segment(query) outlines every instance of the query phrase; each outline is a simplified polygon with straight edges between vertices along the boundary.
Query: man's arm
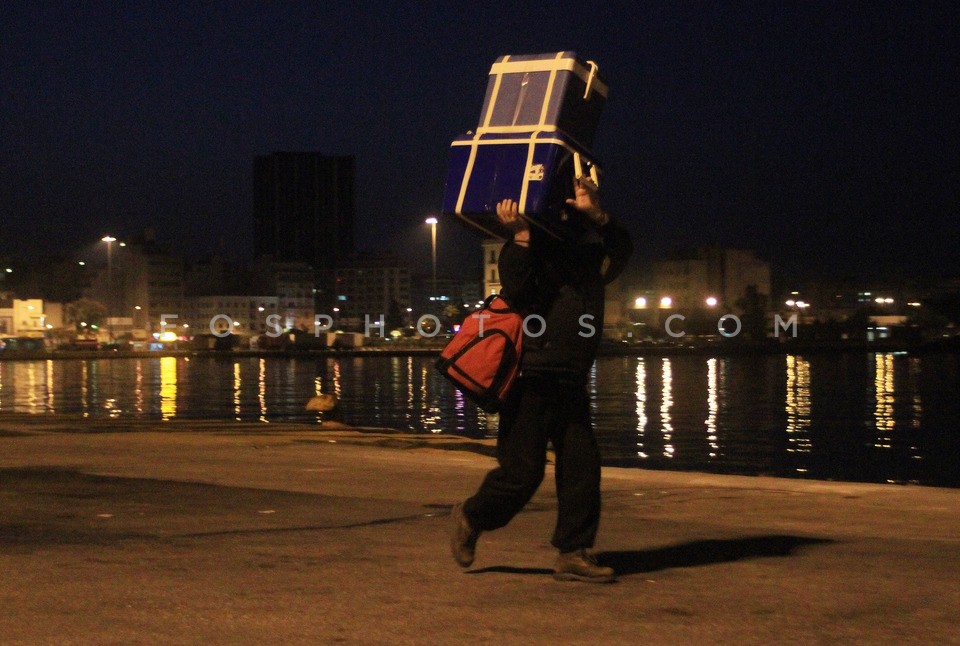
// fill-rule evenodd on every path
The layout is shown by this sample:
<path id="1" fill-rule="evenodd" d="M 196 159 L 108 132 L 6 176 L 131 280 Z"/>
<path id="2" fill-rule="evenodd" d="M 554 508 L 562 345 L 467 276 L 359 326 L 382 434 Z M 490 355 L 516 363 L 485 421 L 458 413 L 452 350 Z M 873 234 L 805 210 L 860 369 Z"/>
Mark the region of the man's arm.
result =
<path id="1" fill-rule="evenodd" d="M 602 209 L 597 193 L 581 183 L 577 182 L 575 188 L 575 194 L 574 198 L 566 200 L 567 204 L 583 213 L 596 228 L 602 239 L 605 254 L 608 259 L 603 272 L 604 281 L 608 283 L 616 278 L 625 267 L 633 251 L 632 241 L 627 230 L 611 216 Z"/>
<path id="2" fill-rule="evenodd" d="M 529 248 L 530 240 L 529 224 L 525 219 L 519 216 L 517 204 L 508 198 L 497 204 L 497 214 L 500 221 L 513 235 L 500 252 L 498 266 L 502 291 L 511 305 L 527 310 L 535 300 L 537 292 L 538 264 L 535 256 Z"/>

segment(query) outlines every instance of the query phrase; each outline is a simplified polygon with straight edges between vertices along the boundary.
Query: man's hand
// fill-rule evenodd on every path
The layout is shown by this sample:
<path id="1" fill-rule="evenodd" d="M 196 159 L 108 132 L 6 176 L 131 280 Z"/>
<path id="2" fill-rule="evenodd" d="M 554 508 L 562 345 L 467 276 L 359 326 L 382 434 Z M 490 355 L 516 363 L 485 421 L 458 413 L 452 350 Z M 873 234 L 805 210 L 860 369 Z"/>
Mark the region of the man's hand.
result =
<path id="1" fill-rule="evenodd" d="M 609 216 L 604 212 L 600 206 L 599 198 L 596 192 L 580 182 L 575 180 L 575 197 L 566 200 L 566 203 L 584 214 L 594 223 L 599 226 L 606 224 L 609 220 Z"/>
<path id="2" fill-rule="evenodd" d="M 505 228 L 513 232 L 513 241 L 523 246 L 529 245 L 529 224 L 526 219 L 519 215 L 519 205 L 510 199 L 503 199 L 496 207 L 498 218 Z"/>

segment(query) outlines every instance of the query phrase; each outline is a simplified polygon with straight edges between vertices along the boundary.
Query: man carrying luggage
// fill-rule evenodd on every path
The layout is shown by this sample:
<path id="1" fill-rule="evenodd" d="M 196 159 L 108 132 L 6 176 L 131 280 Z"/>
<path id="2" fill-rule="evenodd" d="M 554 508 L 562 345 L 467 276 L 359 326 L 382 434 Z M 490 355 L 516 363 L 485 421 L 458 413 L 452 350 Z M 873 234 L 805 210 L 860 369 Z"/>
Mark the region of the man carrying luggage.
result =
<path id="1" fill-rule="evenodd" d="M 529 323 L 521 366 L 522 373 L 501 412 L 497 443 L 498 467 L 488 473 L 476 494 L 452 509 L 451 548 L 455 559 L 463 568 L 472 564 L 479 534 L 505 526 L 528 502 L 543 480 L 548 440 L 556 454 L 557 521 L 551 544 L 559 550 L 554 572 L 555 579 L 607 583 L 616 578 L 612 568 L 600 566 L 588 550 L 593 547 L 600 516 L 600 456 L 592 428 L 587 380 L 602 334 L 605 285 L 621 273 L 633 249 L 627 231 L 602 209 L 596 192 L 577 182 L 573 198 L 567 200 L 571 217 L 581 219 L 580 233 L 572 239 L 558 241 L 537 230 L 532 236 L 528 221 L 518 214 L 518 204 L 508 198 L 497 205 L 498 219 L 514 234 L 500 253 L 499 270 L 504 298 L 517 310 L 543 317 L 543 330 L 538 329 L 535 319 Z"/>

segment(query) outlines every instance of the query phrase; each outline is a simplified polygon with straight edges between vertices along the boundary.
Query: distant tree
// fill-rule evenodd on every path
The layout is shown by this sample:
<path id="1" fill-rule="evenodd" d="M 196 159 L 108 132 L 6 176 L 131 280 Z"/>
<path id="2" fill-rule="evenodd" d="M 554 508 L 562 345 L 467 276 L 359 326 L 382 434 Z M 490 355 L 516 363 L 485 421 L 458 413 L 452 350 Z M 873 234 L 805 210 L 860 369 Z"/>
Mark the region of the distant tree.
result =
<path id="1" fill-rule="evenodd" d="M 917 329 L 920 335 L 924 338 L 938 339 L 948 330 L 951 323 L 950 319 L 940 312 L 930 307 L 925 303 L 924 305 L 911 311 L 908 316 L 908 325 Z"/>
<path id="2" fill-rule="evenodd" d="M 69 303 L 65 307 L 65 314 L 66 322 L 72 324 L 78 331 L 84 327 L 80 324 L 85 322 L 88 329 L 92 326 L 101 326 L 106 318 L 107 307 L 96 300 L 82 298 Z"/>
<path id="3" fill-rule="evenodd" d="M 861 341 L 865 339 L 867 334 L 867 329 L 870 325 L 871 307 L 861 307 L 845 319 L 842 324 L 842 332 L 850 339 Z"/>
<path id="4" fill-rule="evenodd" d="M 451 303 L 444 307 L 441 314 L 441 322 L 444 330 L 452 330 L 454 326 L 460 324 L 464 317 L 464 313 L 460 307 Z"/>
<path id="5" fill-rule="evenodd" d="M 385 322 L 388 331 L 403 327 L 403 318 L 400 305 L 394 298 L 390 302 L 388 311 Z"/>
<path id="6" fill-rule="evenodd" d="M 749 285 L 743 297 L 736 302 L 737 307 L 741 310 L 741 321 L 745 338 L 756 341 L 766 339 L 766 310 L 768 300 L 767 296 L 758 292 L 756 285 Z"/>

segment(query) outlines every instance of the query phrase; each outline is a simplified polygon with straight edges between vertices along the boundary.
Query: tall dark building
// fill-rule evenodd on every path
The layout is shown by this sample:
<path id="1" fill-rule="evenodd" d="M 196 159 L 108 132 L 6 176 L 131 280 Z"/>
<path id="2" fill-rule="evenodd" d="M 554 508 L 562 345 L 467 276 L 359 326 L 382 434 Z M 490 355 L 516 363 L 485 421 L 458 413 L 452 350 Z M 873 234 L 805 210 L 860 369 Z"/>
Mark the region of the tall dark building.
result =
<path id="1" fill-rule="evenodd" d="M 277 262 L 304 262 L 318 269 L 336 269 L 338 259 L 350 255 L 354 250 L 353 226 L 355 205 L 354 194 L 355 160 L 350 156 L 327 156 L 314 152 L 276 152 L 269 155 L 255 157 L 254 165 L 254 220 L 255 250 L 258 257 L 270 256 Z"/>

